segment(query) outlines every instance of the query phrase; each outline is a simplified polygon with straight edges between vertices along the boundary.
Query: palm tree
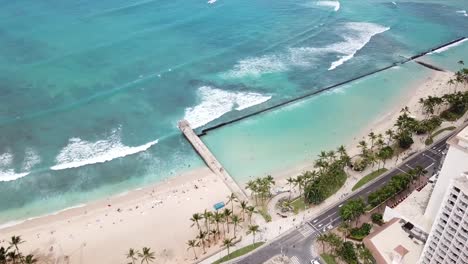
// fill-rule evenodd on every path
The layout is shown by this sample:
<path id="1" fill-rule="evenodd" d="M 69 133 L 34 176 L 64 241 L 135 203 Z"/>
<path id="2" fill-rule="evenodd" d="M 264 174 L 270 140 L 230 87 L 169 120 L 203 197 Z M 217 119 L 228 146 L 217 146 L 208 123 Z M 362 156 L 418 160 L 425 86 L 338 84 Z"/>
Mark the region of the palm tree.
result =
<path id="1" fill-rule="evenodd" d="M 229 222 L 230 216 L 231 216 L 233 212 L 229 209 L 225 208 L 223 213 L 224 215 L 224 217 L 228 233 L 230 232 L 229 226 Z"/>
<path id="2" fill-rule="evenodd" d="M 221 214 L 217 211 L 213 214 L 213 220 L 216 224 L 217 229 L 216 227 L 216 229 L 219 237 L 220 233 L 219 228 L 219 223 L 222 222 L 223 218 L 223 215 Z"/>
<path id="3" fill-rule="evenodd" d="M 7 262 L 7 254 L 9 249 L 5 249 L 4 247 L 0 247 L 0 264 L 6 264 Z"/>
<path id="4" fill-rule="evenodd" d="M 192 249 L 194 254 L 194 258 L 195 260 L 199 258 L 197 257 L 195 249 L 196 247 L 200 247 L 200 243 L 195 240 L 189 240 L 187 243 L 188 247 L 187 250 L 188 250 Z"/>
<path id="5" fill-rule="evenodd" d="M 248 206 L 247 208 L 247 212 L 249 216 L 249 223 L 250 225 L 252 221 L 252 217 L 253 213 L 256 213 L 255 207 L 253 206 Z"/>
<path id="6" fill-rule="evenodd" d="M 14 264 L 16 264 L 18 259 L 21 259 L 21 255 L 16 253 L 16 251 L 11 251 L 9 252 L 8 252 L 6 256 L 7 256 L 7 260 L 8 259 Z"/>
<path id="7" fill-rule="evenodd" d="M 234 214 L 231 218 L 232 223 L 234 224 L 234 228 L 233 233 L 234 231 L 234 237 L 236 237 L 236 232 L 237 226 L 240 222 L 241 220 L 239 216 Z"/>
<path id="8" fill-rule="evenodd" d="M 287 183 L 288 183 L 290 188 L 289 189 L 289 200 L 291 200 L 291 197 L 293 185 L 295 185 L 295 182 L 294 178 L 290 177 L 286 179 Z"/>
<path id="9" fill-rule="evenodd" d="M 213 229 L 209 232 L 209 235 L 212 235 L 214 239 L 215 245 L 217 242 L 217 235 L 219 232 L 217 230 Z"/>
<path id="10" fill-rule="evenodd" d="M 317 238 L 317 241 L 321 242 L 322 246 L 322 251 L 324 254 L 325 250 L 325 243 L 328 242 L 328 237 L 326 233 L 322 233 L 324 234 L 320 234 Z"/>
<path id="11" fill-rule="evenodd" d="M 251 180 L 247 182 L 246 189 L 250 189 L 252 193 L 253 194 L 251 195 L 255 197 L 255 201 L 257 205 L 258 203 L 257 198 L 258 186 L 256 182 Z"/>
<path id="12" fill-rule="evenodd" d="M 31 254 L 27 255 L 25 258 L 25 262 L 23 263 L 28 264 L 33 264 L 38 262 L 38 260 L 34 258 L 35 257 Z"/>
<path id="13" fill-rule="evenodd" d="M 305 183 L 305 179 L 304 174 L 306 173 L 301 174 L 303 175 L 298 175 L 295 180 L 296 185 L 298 186 L 299 192 L 299 197 L 303 196 L 302 195 L 302 191 Z"/>
<path id="14" fill-rule="evenodd" d="M 358 146 L 360 149 L 361 147 L 361 153 L 362 153 L 361 155 L 365 157 L 367 154 L 367 142 L 363 140 L 361 141 L 359 141 Z"/>
<path id="15" fill-rule="evenodd" d="M 227 249 L 227 256 L 229 256 L 230 252 L 230 247 L 232 247 L 234 245 L 233 242 L 234 239 L 233 238 L 227 239 L 229 238 L 225 238 L 223 242 L 223 244 Z"/>
<path id="16" fill-rule="evenodd" d="M 245 222 L 245 212 L 247 209 L 248 205 L 247 201 L 241 201 L 240 204 L 241 209 L 242 213 L 242 218 Z"/>
<path id="17" fill-rule="evenodd" d="M 394 133 L 392 129 L 387 129 L 389 130 L 385 131 L 386 136 L 387 134 L 388 140 L 387 145 L 389 146 L 394 136 Z"/>
<path id="18" fill-rule="evenodd" d="M 346 239 L 351 228 L 351 227 L 348 221 L 345 221 L 341 223 L 340 228 L 343 233 L 344 236 L 344 240 L 346 243 Z"/>
<path id="19" fill-rule="evenodd" d="M 260 232 L 259 227 L 258 225 L 249 225 L 248 228 L 247 234 L 248 234 L 252 233 L 253 237 L 253 244 L 255 244 L 255 236 L 257 232 Z"/>
<path id="20" fill-rule="evenodd" d="M 149 262 L 153 262 L 153 261 L 155 258 L 155 253 L 150 251 L 152 250 L 148 247 L 143 247 L 142 252 L 143 253 L 139 253 L 139 257 L 141 258 L 141 263 L 146 262 L 148 264 Z"/>
<path id="21" fill-rule="evenodd" d="M 10 247 L 14 247 L 16 251 L 18 257 L 21 263 L 24 263 L 22 255 L 20 253 L 19 248 L 19 244 L 21 244 L 25 242 L 25 241 L 21 239 L 21 236 L 12 236 L 11 239 L 10 243 L 9 241 Z"/>
<path id="22" fill-rule="evenodd" d="M 426 171 L 422 166 L 419 165 L 414 168 L 414 174 L 418 180 L 420 180 L 421 176 L 425 175 L 427 173 L 427 169 Z"/>
<path id="23" fill-rule="evenodd" d="M 238 202 L 237 196 L 233 193 L 232 193 L 226 198 L 228 199 L 227 204 L 231 203 L 232 208 L 231 209 L 233 212 L 234 210 L 234 202 Z"/>
<path id="24" fill-rule="evenodd" d="M 195 213 L 195 215 L 194 213 L 190 219 L 193 223 L 192 226 L 196 224 L 198 229 L 199 231 L 200 229 L 201 231 L 199 221 L 202 219 L 202 215 L 198 213 Z"/>
<path id="25" fill-rule="evenodd" d="M 207 234 L 207 232 L 205 231 L 200 230 L 198 235 L 199 236 L 195 237 L 201 241 L 204 254 L 206 253 L 206 249 L 205 242 Z"/>
<path id="26" fill-rule="evenodd" d="M 374 141 L 375 141 L 377 137 L 374 132 L 370 132 L 368 135 L 369 139 L 370 137 L 371 143 L 371 150 L 372 150 L 374 145 Z"/>
<path id="27" fill-rule="evenodd" d="M 131 247 L 126 255 L 127 259 L 129 259 L 133 262 L 130 263 L 134 264 L 137 259 L 137 257 L 140 253 L 139 254 L 138 250 L 135 250 L 132 248 Z"/>
<path id="28" fill-rule="evenodd" d="M 213 213 L 205 209 L 204 213 L 202 215 L 203 218 L 205 223 L 205 228 L 207 231 L 210 230 L 210 223 Z"/>

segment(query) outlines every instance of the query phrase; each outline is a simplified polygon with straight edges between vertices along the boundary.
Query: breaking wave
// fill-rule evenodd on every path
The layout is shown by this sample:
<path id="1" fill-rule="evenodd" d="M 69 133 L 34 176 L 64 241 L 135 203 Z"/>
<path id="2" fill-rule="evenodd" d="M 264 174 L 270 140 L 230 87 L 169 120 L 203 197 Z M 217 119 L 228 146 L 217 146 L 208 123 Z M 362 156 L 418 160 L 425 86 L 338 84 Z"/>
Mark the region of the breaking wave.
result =
<path id="1" fill-rule="evenodd" d="M 354 57 L 356 53 L 368 44 L 375 35 L 382 33 L 390 29 L 389 27 L 385 27 L 377 24 L 362 22 L 351 22 L 346 24 L 339 30 L 345 32 L 340 36 L 345 40 L 340 42 L 334 43 L 324 47 L 300 47 L 290 48 L 284 53 L 269 55 L 258 57 L 249 58 L 239 61 L 231 70 L 226 73 L 222 74 L 223 77 L 228 78 L 257 77 L 264 74 L 286 71 L 293 67 L 308 67 L 314 64 L 318 59 L 318 55 L 328 53 L 337 53 L 341 54 L 337 60 L 332 62 L 328 70 L 333 70 Z"/>
<path id="2" fill-rule="evenodd" d="M 237 110 L 239 111 L 265 102 L 271 99 L 271 96 L 268 96 L 252 92 L 231 92 L 207 86 L 198 88 L 198 95 L 200 99 L 200 103 L 198 105 L 186 109 L 184 119 L 188 121 L 193 128 L 198 128 L 212 121 L 233 110 Z"/>
<path id="3" fill-rule="evenodd" d="M 466 17 L 468 17 L 468 14 L 466 10 L 459 10 L 455 12 L 458 13 Z"/>
<path id="4" fill-rule="evenodd" d="M 427 54 L 441 53 L 446 51 L 454 47 L 458 46 L 467 41 L 468 41 L 468 38 L 466 38 L 462 40 L 452 44 L 446 46 L 429 53 Z"/>
<path id="5" fill-rule="evenodd" d="M 344 34 L 343 37 L 345 41 L 333 44 L 322 49 L 323 51 L 330 52 L 335 52 L 343 54 L 339 59 L 333 62 L 329 68 L 329 70 L 333 70 L 347 61 L 353 58 L 355 54 L 369 43 L 373 36 L 384 32 L 390 29 L 389 27 L 384 27 L 376 24 L 370 23 L 355 22 L 345 23 L 345 28 L 350 30 L 349 32 Z"/>
<path id="6" fill-rule="evenodd" d="M 79 167 L 87 165 L 106 162 L 114 159 L 123 157 L 145 151 L 159 142 L 157 140 L 149 142 L 143 145 L 132 147 L 123 145 L 118 130 L 114 130 L 109 138 L 104 140 L 100 140 L 95 142 L 86 141 L 79 138 L 70 138 L 68 145 L 63 148 L 56 158 L 56 165 L 51 167 L 52 170 L 60 170 Z"/>
<path id="7" fill-rule="evenodd" d="M 340 2 L 338 1 L 318 1 L 317 4 L 319 6 L 329 7 L 333 8 L 335 12 L 339 11 L 340 7 Z"/>
<path id="8" fill-rule="evenodd" d="M 33 167 L 38 164 L 41 160 L 38 154 L 31 148 L 27 148 L 23 159 L 21 168 L 21 172 L 18 172 L 13 168 L 14 164 L 14 155 L 9 152 L 4 153 L 0 155 L 0 182 L 13 181 L 28 175 Z"/>

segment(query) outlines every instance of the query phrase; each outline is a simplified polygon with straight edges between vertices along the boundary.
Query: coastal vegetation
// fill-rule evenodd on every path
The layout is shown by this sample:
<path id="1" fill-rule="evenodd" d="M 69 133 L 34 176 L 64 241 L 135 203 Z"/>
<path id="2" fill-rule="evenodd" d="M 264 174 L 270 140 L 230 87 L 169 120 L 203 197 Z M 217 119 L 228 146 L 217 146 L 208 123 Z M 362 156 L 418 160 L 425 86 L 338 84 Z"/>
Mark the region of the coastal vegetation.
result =
<path id="1" fill-rule="evenodd" d="M 350 163 L 350 158 L 343 146 L 340 146 L 335 153 L 335 151 L 327 151 L 329 152 L 322 151 L 319 155 L 319 159 L 315 162 L 314 167 L 317 169 L 313 171 L 308 171 L 297 177 L 296 181 L 300 188 L 304 190 L 304 197 L 307 202 L 315 205 L 319 204 L 336 192 L 341 188 L 347 179 L 347 175 L 345 171 L 345 166 Z"/>
<path id="2" fill-rule="evenodd" d="M 260 227 L 252 223 L 253 214 L 261 212 L 255 206 L 251 205 L 246 201 L 239 200 L 233 193 L 226 198 L 225 208 L 213 211 L 207 210 L 201 213 L 194 213 L 190 219 L 192 226 L 196 228 L 197 234 L 195 238 L 187 241 L 187 249 L 193 252 L 194 260 L 198 259 L 199 255 L 197 252 L 201 249 L 202 253 L 206 254 L 208 248 L 215 246 L 225 247 L 228 252 L 228 256 L 233 256 L 240 253 L 238 251 L 230 253 L 230 248 L 240 241 L 239 230 L 245 228 L 247 234 L 252 234 L 253 240 L 253 245 L 259 245 L 255 240 L 256 234 L 261 232 Z M 274 180 L 269 176 L 254 182 L 250 186 L 255 192 L 256 200 L 263 200 L 271 194 L 270 189 L 274 184 Z"/>
<path id="3" fill-rule="evenodd" d="M 362 241 L 370 232 L 372 228 L 372 225 L 368 223 L 364 223 L 360 228 L 356 227 L 351 229 L 349 235 L 350 238 L 355 240 Z"/>
<path id="4" fill-rule="evenodd" d="M 24 264 L 30 264 L 37 263 L 38 261 L 35 257 L 35 256 L 31 254 L 25 255 L 23 253 L 20 249 L 19 246 L 26 242 L 20 237 L 22 236 L 12 236 L 10 240 L 11 241 L 8 241 L 9 246 L 5 248 L 4 246 L 0 247 L 0 264 L 15 264 L 19 263 Z"/>
<path id="5" fill-rule="evenodd" d="M 341 263 L 356 264 L 360 263 L 367 264 L 376 263 L 372 255 L 368 249 L 361 243 L 357 243 L 350 241 L 346 241 L 336 234 L 337 233 L 330 232 L 328 233 L 323 233 L 317 237 L 317 242 L 321 245 L 321 249 L 322 253 L 320 255 L 326 263 L 338 263 L 337 259 L 339 259 Z"/>
<path id="6" fill-rule="evenodd" d="M 367 183 L 371 181 L 381 175 L 387 171 L 387 169 L 385 168 L 381 168 L 377 170 L 370 173 L 362 178 L 353 186 L 352 191 L 353 191 L 363 186 Z"/>
<path id="7" fill-rule="evenodd" d="M 370 206 L 375 207 L 381 204 L 394 196 L 399 193 L 405 190 L 409 187 L 411 183 L 417 180 L 427 172 L 421 167 L 417 166 L 416 168 L 412 169 L 407 173 L 403 174 L 399 174 L 392 177 L 389 182 L 375 191 L 369 194 L 368 198 L 368 202 Z"/>
<path id="8" fill-rule="evenodd" d="M 213 263 L 213 264 L 217 264 L 225 262 L 238 257 L 246 254 L 254 250 L 264 244 L 264 242 L 257 242 L 257 243 L 249 245 L 245 247 L 239 249 L 233 252 L 214 262 Z"/>

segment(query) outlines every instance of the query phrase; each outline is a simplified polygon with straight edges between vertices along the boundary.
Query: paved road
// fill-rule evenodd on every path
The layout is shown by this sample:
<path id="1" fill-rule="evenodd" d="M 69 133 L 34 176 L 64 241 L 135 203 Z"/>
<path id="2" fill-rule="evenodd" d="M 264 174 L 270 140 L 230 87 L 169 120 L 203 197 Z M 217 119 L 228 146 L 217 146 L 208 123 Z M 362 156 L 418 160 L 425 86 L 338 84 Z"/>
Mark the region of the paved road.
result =
<path id="1" fill-rule="evenodd" d="M 263 263 L 274 256 L 283 254 L 291 258 L 293 264 L 303 264 L 310 263 L 310 260 L 319 257 L 313 250 L 312 245 L 316 237 L 322 233 L 327 231 L 327 229 L 335 227 L 341 223 L 341 219 L 339 215 L 339 209 L 346 200 L 353 199 L 360 197 L 365 198 L 372 192 L 379 188 L 391 179 L 395 175 L 406 172 L 417 166 L 421 166 L 428 171 L 428 175 L 432 175 L 439 167 L 447 147 L 446 140 L 453 134 L 450 134 L 440 140 L 429 149 L 407 159 L 398 167 L 389 172 L 371 184 L 351 194 L 340 203 L 333 206 L 314 218 L 306 221 L 296 229 L 286 234 L 264 247 L 243 258 L 233 263 L 252 264 L 258 264 Z"/>

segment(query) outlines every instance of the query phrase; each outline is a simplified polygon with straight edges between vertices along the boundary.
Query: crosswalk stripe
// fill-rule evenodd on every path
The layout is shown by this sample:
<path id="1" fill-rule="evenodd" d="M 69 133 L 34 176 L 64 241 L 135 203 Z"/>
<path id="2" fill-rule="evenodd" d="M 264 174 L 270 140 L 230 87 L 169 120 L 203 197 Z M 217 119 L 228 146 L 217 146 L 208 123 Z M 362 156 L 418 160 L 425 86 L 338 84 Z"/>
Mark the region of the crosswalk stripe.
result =
<path id="1" fill-rule="evenodd" d="M 291 257 L 291 262 L 294 264 L 302 264 L 298 261 L 300 260 L 295 256 Z"/>
<path id="2" fill-rule="evenodd" d="M 314 231 L 315 230 L 310 227 L 310 226 L 306 224 L 307 225 L 303 225 L 298 231 L 305 237 L 306 237 L 313 233 Z"/>

